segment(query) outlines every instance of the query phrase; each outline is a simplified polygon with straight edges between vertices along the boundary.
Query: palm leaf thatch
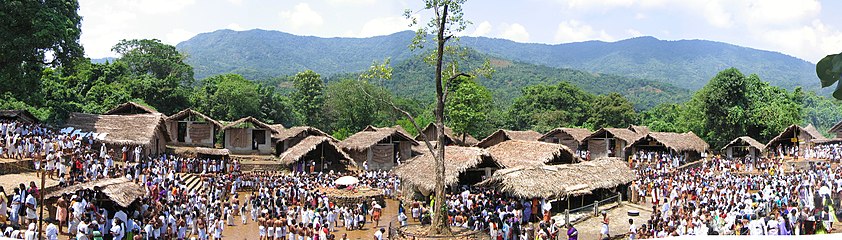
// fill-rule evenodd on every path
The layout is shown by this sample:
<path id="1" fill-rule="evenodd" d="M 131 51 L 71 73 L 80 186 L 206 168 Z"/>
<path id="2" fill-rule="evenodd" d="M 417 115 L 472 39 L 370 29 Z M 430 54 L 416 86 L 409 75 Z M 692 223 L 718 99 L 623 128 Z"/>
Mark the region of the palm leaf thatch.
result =
<path id="1" fill-rule="evenodd" d="M 317 128 L 308 126 L 299 126 L 280 130 L 278 133 L 272 134 L 272 138 L 276 141 L 283 141 L 293 137 L 315 136 L 319 136 L 331 138 L 331 139 L 335 140 L 333 137 Z"/>
<path id="2" fill-rule="evenodd" d="M 760 151 L 764 151 L 765 145 L 754 139 L 748 136 L 742 136 L 737 138 L 736 138 L 724 146 L 721 150 L 724 151 L 728 148 L 734 146 L 749 146 L 754 148 Z"/>
<path id="3" fill-rule="evenodd" d="M 218 128 L 222 128 L 223 126 L 220 122 L 209 117 L 201 113 L 190 108 L 188 108 L 168 117 L 167 120 L 170 121 L 177 121 L 185 119 L 192 116 L 193 117 L 198 117 L 206 121 L 207 122 L 212 124 Z"/>
<path id="4" fill-rule="evenodd" d="M 400 125 L 396 125 L 392 127 L 376 127 L 371 125 L 367 125 L 362 131 L 378 131 L 383 130 L 388 131 L 395 130 L 407 136 L 411 136 L 412 135 L 401 126 Z"/>
<path id="5" fill-rule="evenodd" d="M 103 142 L 107 144 L 126 145 L 139 145 L 148 146 L 152 144 L 155 138 L 157 131 L 161 131 L 166 143 L 170 141 L 164 122 L 164 117 L 161 113 L 147 114 L 125 115 L 102 115 L 79 113 L 71 113 L 66 126 L 81 130 L 86 132 L 107 133 Z"/>
<path id="6" fill-rule="evenodd" d="M 477 166 L 486 161 L 494 161 L 490 154 L 485 149 L 474 147 L 448 146 L 445 149 L 445 185 L 453 185 L 457 183 L 459 175 L 469 169 Z M 432 191 L 435 187 L 435 170 L 435 158 L 430 154 L 425 154 L 414 157 L 405 163 L 394 168 L 393 170 L 395 174 L 408 184 L 410 184 L 424 191 Z M 494 162 L 498 167 L 502 167 L 498 163 Z"/>
<path id="7" fill-rule="evenodd" d="M 0 110 L 0 119 L 18 121 L 26 123 L 37 123 L 39 120 L 27 110 Z"/>
<path id="8" fill-rule="evenodd" d="M 402 141 L 407 141 L 414 145 L 418 145 L 418 142 L 411 137 L 400 128 L 378 128 L 369 126 L 363 130 L 347 138 L 339 144 L 346 150 L 358 151 L 362 151 L 390 137 L 399 139 Z"/>
<path id="9" fill-rule="evenodd" d="M 236 128 L 241 127 L 242 124 L 253 124 L 256 128 L 269 129 L 273 134 L 278 132 L 277 126 L 273 127 L 273 126 L 262 122 L 257 119 L 250 116 L 249 117 L 245 117 L 237 120 L 226 125 L 222 128 L 223 131 L 232 128 Z"/>
<path id="10" fill-rule="evenodd" d="M 287 165 L 297 162 L 311 152 L 317 149 L 319 145 L 321 145 L 330 151 L 334 151 L 334 154 L 341 157 L 341 160 L 349 160 L 352 158 L 346 154 L 336 142 L 333 138 L 322 136 L 308 136 L 297 144 L 290 148 L 280 155 L 280 163 Z"/>
<path id="11" fill-rule="evenodd" d="M 448 141 L 456 145 L 461 146 L 472 146 L 478 143 L 478 140 L 469 134 L 458 134 L 453 131 L 453 129 L 445 126 L 444 129 L 444 134 Z M 437 136 L 436 132 L 437 130 L 434 123 L 429 123 L 414 139 L 418 141 L 423 141 L 425 137 L 431 141 L 437 141 Z"/>
<path id="12" fill-rule="evenodd" d="M 560 133 L 563 133 L 569 135 L 576 141 L 581 144 L 584 140 L 593 133 L 589 130 L 584 128 L 557 128 L 548 132 L 539 138 L 539 141 L 543 141 Z"/>
<path id="13" fill-rule="evenodd" d="M 606 133 L 610 134 L 615 138 L 622 140 L 628 143 L 632 143 L 645 136 L 647 134 L 640 134 L 633 131 L 629 129 L 623 128 L 601 128 L 586 138 L 585 141 L 592 138 L 600 138 L 605 137 Z"/>
<path id="14" fill-rule="evenodd" d="M 536 141 L 511 140 L 499 143 L 489 148 L 488 151 L 494 159 L 500 163 L 503 167 L 529 166 L 542 165 L 552 162 L 572 163 L 574 160 L 573 154 L 570 149 L 563 145 Z"/>
<path id="15" fill-rule="evenodd" d="M 842 121 L 839 121 L 839 122 L 832 126 L 828 131 L 828 133 L 830 133 L 834 134 L 842 130 Z"/>
<path id="16" fill-rule="evenodd" d="M 630 125 L 629 130 L 639 134 L 644 135 L 649 133 L 652 132 L 650 128 L 646 126 L 632 125 Z"/>
<path id="17" fill-rule="evenodd" d="M 624 161 L 617 158 L 602 158 L 592 161 L 579 163 L 547 166 L 524 166 L 497 170 L 492 177 L 478 184 L 482 186 L 492 186 L 511 195 L 522 198 L 528 198 L 541 197 L 545 198 L 584 195 L 599 189 L 610 189 L 634 181 L 636 176 Z"/>
<path id="18" fill-rule="evenodd" d="M 103 115 L 121 115 L 144 114 L 148 114 L 159 113 L 158 111 L 150 107 L 143 105 L 139 103 L 133 102 L 130 101 L 119 105 L 103 113 Z"/>
<path id="19" fill-rule="evenodd" d="M 226 156 L 230 155 L 230 151 L 227 149 L 210 148 L 200 147 L 195 147 L 197 148 L 195 150 L 197 154 L 209 155 L 216 156 Z"/>
<path id="20" fill-rule="evenodd" d="M 708 150 L 709 146 L 705 141 L 692 132 L 683 133 L 661 132 L 651 132 L 633 142 L 626 147 L 627 150 L 638 145 L 638 144 L 647 143 L 650 141 L 656 141 L 664 145 L 664 147 L 671 149 L 677 152 L 684 152 L 686 151 L 702 153 Z"/>
<path id="21" fill-rule="evenodd" d="M 529 130 L 525 131 L 516 131 L 500 129 L 496 131 L 479 142 L 476 146 L 484 148 L 488 148 L 500 142 L 511 140 L 533 141 L 537 141 L 543 135 L 534 131 Z"/>
<path id="22" fill-rule="evenodd" d="M 795 124 L 788 127 L 782 132 L 767 143 L 765 147 L 770 148 L 782 142 L 789 142 L 792 137 L 799 138 L 799 142 L 800 140 L 811 140 L 815 139 L 819 140 L 826 139 L 811 123 L 806 127 L 801 127 Z M 805 135 L 809 139 L 800 139 L 800 138 Z"/>
<path id="23" fill-rule="evenodd" d="M 134 201 L 143 197 L 146 193 L 145 189 L 140 185 L 133 182 L 125 178 L 109 178 L 72 186 L 49 193 L 46 197 L 49 198 L 54 198 L 59 197 L 64 194 L 74 194 L 80 190 L 96 190 L 100 191 L 111 200 L 122 207 L 129 207 Z"/>

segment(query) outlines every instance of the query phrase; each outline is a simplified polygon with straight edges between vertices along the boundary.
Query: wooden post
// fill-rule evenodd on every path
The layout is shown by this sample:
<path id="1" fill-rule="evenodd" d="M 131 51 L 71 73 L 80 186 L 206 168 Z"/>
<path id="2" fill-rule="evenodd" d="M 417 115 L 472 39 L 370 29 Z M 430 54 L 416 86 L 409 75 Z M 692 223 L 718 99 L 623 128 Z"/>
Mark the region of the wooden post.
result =
<path id="1" fill-rule="evenodd" d="M 39 206 L 40 208 L 40 212 L 38 218 L 38 224 L 37 239 L 41 239 L 43 221 L 44 204 L 44 196 L 46 193 L 44 187 L 45 189 L 45 176 L 46 172 L 45 168 L 41 168 L 42 173 L 41 176 L 41 180 L 39 192 L 39 196 L 40 202 Z"/>
<path id="2" fill-rule="evenodd" d="M 570 224 L 570 213 L 569 208 L 565 210 L 565 224 Z"/>
<path id="3" fill-rule="evenodd" d="M 597 200 L 595 200 L 593 210 L 593 214 L 594 216 L 598 216 L 599 212 L 599 201 Z"/>
<path id="4" fill-rule="evenodd" d="M 619 191 L 617 194 L 618 199 L 617 204 L 618 202 L 618 206 L 622 206 L 622 195 Z"/>

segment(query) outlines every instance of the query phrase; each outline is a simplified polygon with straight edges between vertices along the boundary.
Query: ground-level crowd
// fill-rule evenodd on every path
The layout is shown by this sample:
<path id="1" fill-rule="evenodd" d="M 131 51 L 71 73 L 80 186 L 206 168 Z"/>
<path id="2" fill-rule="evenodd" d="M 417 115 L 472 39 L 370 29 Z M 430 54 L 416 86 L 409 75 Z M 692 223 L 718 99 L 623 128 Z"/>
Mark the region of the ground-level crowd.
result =
<path id="1" fill-rule="evenodd" d="M 100 201 L 97 192 L 85 190 L 63 195 L 57 199 L 55 215 L 50 218 L 44 231 L 45 239 L 57 239 L 63 234 L 78 239 L 220 239 L 226 236 L 224 229 L 236 225 L 250 226 L 262 239 L 320 240 L 345 238 L 333 235 L 338 228 L 352 231 L 365 228 L 367 221 L 379 225 L 380 217 L 395 218 L 401 226 L 411 221 L 429 225 L 432 214 L 432 197 L 427 197 L 410 202 L 398 201 L 398 216 L 381 216 L 385 202 L 370 200 L 341 205 L 330 200 L 323 190 L 348 186 L 336 186 L 333 180 L 352 173 L 361 181 L 357 186 L 384 189 L 387 197 L 399 196 L 400 180 L 388 171 L 365 171 L 353 173 L 318 172 L 241 172 L 239 162 L 166 155 L 141 157 L 142 147 L 124 147 L 116 153 L 105 149 L 95 139 L 81 135 L 63 134 L 38 125 L 13 122 L 0 123 L 0 157 L 17 159 L 34 158 L 34 169 L 44 168 L 48 177 L 58 179 L 62 187 L 108 178 L 125 178 L 143 186 L 146 192 L 143 198 L 127 209 Z M 544 199 L 518 199 L 492 189 L 462 186 L 448 190 L 446 202 L 449 225 L 483 232 L 495 239 L 515 240 L 538 239 L 577 239 L 579 231 L 599 232 L 602 237 L 625 235 L 633 239 L 688 235 L 797 235 L 826 233 L 834 227 L 842 194 L 842 167 L 831 162 L 838 162 L 842 144 L 818 146 L 805 151 L 808 157 L 830 159 L 803 166 L 792 165 L 778 158 L 742 158 L 728 159 L 712 157 L 695 167 L 677 169 L 684 159 L 665 152 L 636 152 L 629 163 L 639 177 L 629 186 L 629 194 L 637 194 L 653 212 L 646 222 L 604 219 L 601 229 L 578 229 L 570 224 L 557 223 L 552 218 L 552 205 Z M 6 192 L 0 186 L 0 220 L 4 237 L 34 239 L 40 191 L 33 181 Z M 201 178 L 199 187 L 189 187 L 185 172 Z M 375 238 L 385 238 L 385 230 L 375 232 Z M 619 227 L 622 231 L 608 231 Z"/>

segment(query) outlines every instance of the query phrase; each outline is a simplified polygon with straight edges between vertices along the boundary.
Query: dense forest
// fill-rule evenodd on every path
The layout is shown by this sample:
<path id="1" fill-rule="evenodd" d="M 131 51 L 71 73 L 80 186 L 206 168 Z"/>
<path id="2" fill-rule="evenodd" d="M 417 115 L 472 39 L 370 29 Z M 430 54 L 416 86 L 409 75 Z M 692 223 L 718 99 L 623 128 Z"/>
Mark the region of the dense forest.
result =
<path id="1" fill-rule="evenodd" d="M 329 74 L 312 69 L 265 79 L 254 79 L 246 75 L 230 73 L 196 77 L 196 69 L 176 47 L 153 39 L 122 40 L 112 48 L 120 57 L 96 64 L 84 57 L 78 32 L 68 31 L 51 35 L 36 27 L 0 28 L 0 33 L 16 44 L 0 43 L 3 60 L 12 63 L 0 65 L 0 109 L 27 109 L 46 122 L 60 125 L 71 112 L 101 113 L 123 102 L 134 101 L 150 106 L 168 115 L 189 107 L 220 120 L 233 120 L 246 116 L 253 116 L 269 123 L 279 123 L 286 126 L 305 125 L 315 126 L 342 139 L 368 125 L 387 126 L 398 124 L 415 134 L 415 129 L 393 107 L 408 110 L 423 125 L 432 121 L 430 66 L 419 57 L 408 56 L 389 67 L 390 78 L 372 79 L 361 77 L 365 72 Z M 799 87 L 789 90 L 772 84 L 755 74 L 745 75 L 736 68 L 723 68 L 717 73 L 698 80 L 707 83 L 694 92 L 663 83 L 607 74 L 600 74 L 542 66 L 498 58 L 475 51 L 468 51 L 466 66 L 481 64 L 487 60 L 495 71 L 489 76 L 461 77 L 452 82 L 451 94 L 446 103 L 446 124 L 481 138 L 498 128 L 544 131 L 557 127 L 625 127 L 631 124 L 647 125 L 657 131 L 693 131 L 717 148 L 736 136 L 747 135 L 764 142 L 790 124 L 814 124 L 822 133 L 842 118 L 842 103 Z M 81 20 L 76 13 L 79 4 L 57 6 L 36 2 L 25 2 L 31 5 L 17 9 L 15 24 L 32 25 L 45 23 L 33 20 L 32 16 L 51 14 L 55 23 L 77 31 Z"/>

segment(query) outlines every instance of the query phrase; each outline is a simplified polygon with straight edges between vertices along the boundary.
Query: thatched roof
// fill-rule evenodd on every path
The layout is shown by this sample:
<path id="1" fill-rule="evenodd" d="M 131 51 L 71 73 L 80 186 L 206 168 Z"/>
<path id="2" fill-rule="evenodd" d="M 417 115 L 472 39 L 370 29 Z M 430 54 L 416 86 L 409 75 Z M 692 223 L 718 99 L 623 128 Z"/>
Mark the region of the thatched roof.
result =
<path id="1" fill-rule="evenodd" d="M 33 115 L 27 110 L 0 110 L 0 119 L 12 119 L 23 122 L 31 123 L 35 123 L 39 121 L 40 120 Z"/>
<path id="2" fill-rule="evenodd" d="M 159 113 L 158 111 L 150 107 L 134 102 L 130 101 L 119 105 L 103 113 L 103 115 L 121 115 L 142 114 L 146 114 Z"/>
<path id="3" fill-rule="evenodd" d="M 558 144 L 535 141 L 509 140 L 497 144 L 489 148 L 488 151 L 494 159 L 506 168 L 518 166 L 533 165 L 543 165 L 557 158 L 568 159 L 572 162 L 574 161 L 574 156 L 571 150 L 564 145 Z"/>
<path id="4" fill-rule="evenodd" d="M 271 129 L 275 130 L 276 132 L 280 132 L 286 129 L 282 124 L 267 124 L 269 125 Z"/>
<path id="5" fill-rule="evenodd" d="M 77 185 L 73 185 L 63 189 L 57 190 L 46 195 L 47 198 L 54 198 L 59 197 L 63 194 L 74 194 L 80 190 L 94 190 L 98 189 L 114 202 L 123 207 L 129 207 L 134 201 L 143 197 L 146 193 L 145 189 L 142 186 L 122 177 L 116 178 L 109 178 Z"/>
<path id="6" fill-rule="evenodd" d="M 651 132 L 652 132 L 649 127 L 646 126 L 630 125 L 629 130 L 631 130 L 636 133 L 643 135 L 647 134 Z"/>
<path id="7" fill-rule="evenodd" d="M 534 141 L 538 141 L 539 138 L 541 138 L 542 134 L 531 130 L 523 131 L 515 131 L 509 130 L 499 129 L 476 144 L 476 146 L 486 148 L 490 147 L 492 141 L 498 136 L 502 135 L 506 141 L 511 140 Z"/>
<path id="8" fill-rule="evenodd" d="M 749 146 L 757 149 L 761 151 L 765 150 L 765 145 L 754 139 L 748 136 L 743 136 L 736 138 L 727 144 L 723 147 L 722 146 L 722 151 L 725 151 L 728 147 L 735 146 Z"/>
<path id="9" fill-rule="evenodd" d="M 493 161 L 493 159 L 487 150 L 475 147 L 445 146 L 445 185 L 452 185 L 458 183 L 458 176 L 466 170 L 479 165 L 484 161 Z M 411 184 L 422 190 L 431 191 L 435 188 L 435 160 L 431 154 L 423 154 L 410 159 L 405 163 L 394 168 L 394 173 L 408 184 Z M 499 167 L 503 167 L 498 164 L 494 162 Z"/>
<path id="10" fill-rule="evenodd" d="M 646 135 L 644 134 L 640 134 L 628 129 L 624 128 L 601 128 L 589 136 L 585 140 L 593 138 L 601 138 L 605 136 L 606 132 L 612 134 L 616 138 L 624 141 L 628 143 L 631 143 Z"/>
<path id="11" fill-rule="evenodd" d="M 207 148 L 203 147 L 196 147 L 196 150 L 195 148 L 197 154 L 209 155 L 220 156 L 227 156 L 231 154 L 228 149 Z"/>
<path id="12" fill-rule="evenodd" d="M 773 144 L 785 141 L 789 141 L 789 138 L 796 136 L 796 133 L 799 132 L 805 133 L 812 138 L 807 140 L 818 139 L 816 140 L 826 139 L 812 124 L 808 124 L 808 126 L 803 128 L 795 124 L 788 127 L 782 132 L 767 143 L 765 147 L 769 148 L 773 146 Z M 805 139 L 799 139 L 800 141 Z"/>
<path id="13" fill-rule="evenodd" d="M 618 158 L 603 158 L 592 161 L 579 163 L 547 166 L 524 166 L 497 170 L 492 177 L 478 184 L 484 186 L 494 186 L 502 191 L 517 197 L 526 198 L 540 197 L 544 198 L 583 195 L 598 189 L 607 189 L 630 183 L 635 180 L 636 176 L 628 166 L 626 162 Z"/>
<path id="14" fill-rule="evenodd" d="M 187 108 L 167 118 L 168 121 L 177 121 L 193 116 L 201 118 L 210 123 L 214 125 L 218 128 L 222 128 L 223 126 L 220 122 L 213 119 L 201 113 L 190 108 Z"/>
<path id="15" fill-rule="evenodd" d="M 842 121 L 839 121 L 839 122 L 832 126 L 828 131 L 828 133 L 835 133 L 840 131 L 841 129 L 842 131 Z"/>
<path id="16" fill-rule="evenodd" d="M 317 149 L 319 145 L 324 144 L 329 150 L 333 151 L 344 160 L 349 160 L 351 159 L 341 148 L 333 138 L 322 136 L 308 136 L 297 144 L 290 148 L 280 155 L 280 162 L 283 164 L 293 164 L 312 151 Z"/>
<path id="17" fill-rule="evenodd" d="M 683 133 L 661 132 L 650 132 L 645 136 L 640 138 L 625 148 L 628 149 L 642 143 L 646 143 L 652 140 L 656 141 L 664 145 L 664 146 L 677 152 L 691 151 L 701 153 L 708 150 L 709 146 L 706 142 L 692 132 Z"/>
<path id="18" fill-rule="evenodd" d="M 463 146 L 472 146 L 478 143 L 478 140 L 469 134 L 456 134 L 453 129 L 445 126 L 444 129 L 444 133 L 445 137 L 449 139 L 449 141 L 456 145 Z M 433 141 L 437 141 L 434 136 L 437 130 L 434 123 L 429 123 L 414 139 L 418 141 L 423 141 L 425 136 L 433 138 L 427 140 Z M 424 135 L 428 133 L 431 135 Z M 463 136 L 465 140 L 463 143 Z"/>
<path id="19" fill-rule="evenodd" d="M 269 129 L 272 133 L 276 133 L 278 132 L 277 128 L 262 122 L 257 119 L 250 116 L 249 117 L 245 117 L 230 123 L 226 125 L 222 128 L 223 131 L 232 128 L 239 126 L 241 124 L 246 123 L 250 123 L 254 125 L 258 128 Z"/>
<path id="20" fill-rule="evenodd" d="M 548 132 L 539 138 L 539 141 L 542 141 L 559 133 L 565 133 L 573 137 L 577 142 L 582 143 L 584 139 L 591 135 L 592 133 L 590 130 L 582 128 L 557 128 Z"/>
<path id="21" fill-rule="evenodd" d="M 400 141 L 407 141 L 414 145 L 418 145 L 418 142 L 413 139 L 400 128 L 378 128 L 370 126 L 342 141 L 340 144 L 345 150 L 362 151 L 390 137 L 400 139 Z"/>
<path id="22" fill-rule="evenodd" d="M 842 138 L 832 138 L 828 139 L 815 139 L 811 140 L 812 143 L 817 144 L 827 144 L 842 143 Z"/>
<path id="23" fill-rule="evenodd" d="M 376 127 L 371 125 L 367 125 L 362 131 L 375 131 L 384 130 L 386 131 L 397 130 L 397 131 L 402 133 L 407 136 L 411 136 L 412 135 L 401 126 L 400 125 L 396 125 L 392 127 Z"/>
<path id="24" fill-rule="evenodd" d="M 276 141 L 283 141 L 289 138 L 299 136 L 303 137 L 306 133 L 307 136 L 318 136 L 327 137 L 336 140 L 332 136 L 316 128 L 308 126 L 299 126 L 286 129 L 281 129 L 278 133 L 272 134 L 272 138 Z"/>
<path id="25" fill-rule="evenodd" d="M 86 132 L 107 133 L 103 142 L 110 144 L 127 145 L 151 145 L 155 136 L 157 131 L 162 131 L 164 137 L 166 142 L 170 141 L 164 122 L 164 117 L 161 113 L 149 114 L 123 115 L 102 115 L 79 113 L 71 113 L 66 126 Z"/>

